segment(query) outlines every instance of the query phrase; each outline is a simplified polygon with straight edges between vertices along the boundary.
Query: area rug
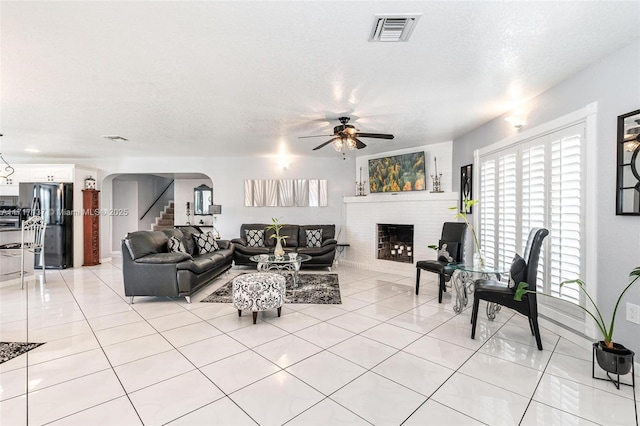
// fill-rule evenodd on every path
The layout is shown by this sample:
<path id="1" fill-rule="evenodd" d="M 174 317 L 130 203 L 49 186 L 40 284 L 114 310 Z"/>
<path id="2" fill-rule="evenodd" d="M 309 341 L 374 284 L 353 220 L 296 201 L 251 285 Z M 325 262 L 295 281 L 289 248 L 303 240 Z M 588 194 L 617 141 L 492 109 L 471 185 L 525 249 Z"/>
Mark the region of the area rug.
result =
<path id="1" fill-rule="evenodd" d="M 287 275 L 285 303 L 326 304 L 341 304 L 338 276 L 337 274 L 299 274 L 297 287 L 293 289 L 292 282 L 292 277 Z M 217 303 L 232 303 L 232 279 L 200 302 Z"/>
<path id="2" fill-rule="evenodd" d="M 11 342 L 0 342 L 0 364 L 1 364 L 10 360 L 29 351 L 38 347 L 45 343 L 33 343 Z"/>

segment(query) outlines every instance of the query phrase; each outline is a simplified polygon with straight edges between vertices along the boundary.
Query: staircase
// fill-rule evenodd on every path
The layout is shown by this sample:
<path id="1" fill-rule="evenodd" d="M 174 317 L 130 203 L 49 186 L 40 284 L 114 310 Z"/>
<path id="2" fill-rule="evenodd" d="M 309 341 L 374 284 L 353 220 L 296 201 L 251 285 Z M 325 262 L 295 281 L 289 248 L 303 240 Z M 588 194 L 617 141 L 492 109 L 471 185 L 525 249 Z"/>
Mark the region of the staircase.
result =
<path id="1" fill-rule="evenodd" d="M 174 225 L 174 203 L 172 200 L 169 205 L 164 207 L 164 209 L 161 213 L 159 217 L 156 218 L 156 223 L 152 225 L 152 230 L 173 229 Z"/>

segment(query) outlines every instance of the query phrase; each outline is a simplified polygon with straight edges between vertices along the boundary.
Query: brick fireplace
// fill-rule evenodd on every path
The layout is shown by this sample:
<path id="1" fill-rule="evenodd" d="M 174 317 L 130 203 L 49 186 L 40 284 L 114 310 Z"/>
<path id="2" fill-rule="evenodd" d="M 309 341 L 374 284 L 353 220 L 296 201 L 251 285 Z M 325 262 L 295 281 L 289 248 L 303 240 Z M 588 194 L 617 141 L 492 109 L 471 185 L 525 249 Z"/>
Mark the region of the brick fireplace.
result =
<path id="1" fill-rule="evenodd" d="M 351 244 L 343 263 L 356 268 L 415 277 L 415 264 L 418 260 L 435 259 L 435 251 L 427 248 L 429 244 L 438 244 L 444 221 L 454 221 L 454 214 L 450 208 L 458 203 L 458 194 L 454 192 L 438 193 L 425 192 L 393 195 L 389 194 L 374 194 L 364 197 L 344 197 L 345 217 L 341 241 Z M 378 257 L 379 247 L 377 224 L 413 224 L 413 243 L 398 238 L 398 249 L 389 245 L 389 252 L 400 249 L 400 240 L 405 244 L 400 257 L 408 255 L 408 247 L 411 246 L 411 260 L 405 257 L 404 261 L 392 261 Z M 398 257 L 398 250 L 394 255 Z"/>
<path id="2" fill-rule="evenodd" d="M 377 245 L 377 259 L 381 259 L 398 262 L 413 263 L 413 248 L 414 226 L 402 224 L 377 224 L 377 231 L 376 235 Z"/>

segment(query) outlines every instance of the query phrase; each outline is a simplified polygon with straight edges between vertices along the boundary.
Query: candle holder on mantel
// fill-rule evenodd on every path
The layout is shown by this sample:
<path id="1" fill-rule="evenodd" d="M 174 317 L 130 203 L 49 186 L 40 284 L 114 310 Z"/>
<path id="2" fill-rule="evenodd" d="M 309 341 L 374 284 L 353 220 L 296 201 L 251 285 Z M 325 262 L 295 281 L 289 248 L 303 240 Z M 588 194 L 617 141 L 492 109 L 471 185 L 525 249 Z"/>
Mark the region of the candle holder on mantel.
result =
<path id="1" fill-rule="evenodd" d="M 445 192 L 441 189 L 441 181 L 442 173 L 438 173 L 437 166 L 437 159 L 435 156 L 434 159 L 435 173 L 430 175 L 433 181 L 433 189 L 430 193 L 441 193 Z"/>
<path id="2" fill-rule="evenodd" d="M 187 218 L 186 225 L 191 225 L 190 222 L 191 209 L 189 208 L 191 207 L 190 202 L 186 202 L 186 214 Z"/>
<path id="3" fill-rule="evenodd" d="M 360 167 L 360 177 L 359 182 L 356 182 L 356 196 L 366 196 L 365 191 L 365 187 L 366 181 L 362 181 L 362 167 Z"/>

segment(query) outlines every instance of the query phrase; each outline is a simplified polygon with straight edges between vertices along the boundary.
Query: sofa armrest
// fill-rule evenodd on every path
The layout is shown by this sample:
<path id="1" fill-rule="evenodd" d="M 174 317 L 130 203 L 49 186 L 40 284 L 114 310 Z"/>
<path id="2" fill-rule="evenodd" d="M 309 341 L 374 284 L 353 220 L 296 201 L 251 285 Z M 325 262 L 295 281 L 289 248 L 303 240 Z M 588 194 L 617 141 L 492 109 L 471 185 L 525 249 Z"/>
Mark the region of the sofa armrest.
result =
<path id="1" fill-rule="evenodd" d="M 240 245 L 246 247 L 247 243 L 245 238 L 235 238 L 231 240 L 231 243 Z"/>
<path id="2" fill-rule="evenodd" d="M 337 241 L 334 239 L 328 239 L 324 241 L 323 241 L 321 245 L 322 247 L 327 246 L 333 244 L 337 244 Z"/>
<path id="3" fill-rule="evenodd" d="M 231 246 L 232 248 L 231 241 L 227 240 L 226 240 L 216 240 L 217 243 L 220 249 L 229 249 Z"/>

